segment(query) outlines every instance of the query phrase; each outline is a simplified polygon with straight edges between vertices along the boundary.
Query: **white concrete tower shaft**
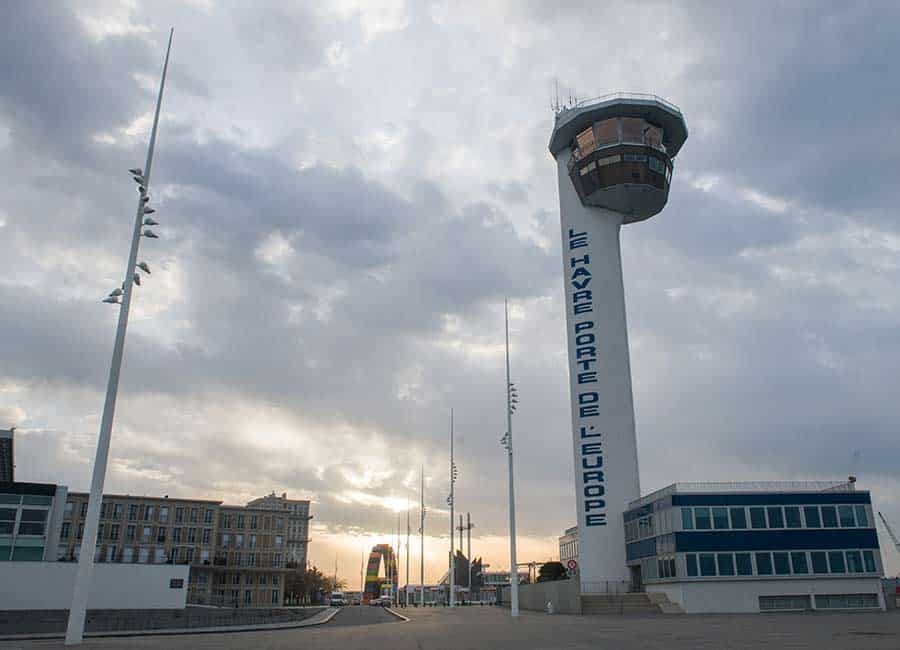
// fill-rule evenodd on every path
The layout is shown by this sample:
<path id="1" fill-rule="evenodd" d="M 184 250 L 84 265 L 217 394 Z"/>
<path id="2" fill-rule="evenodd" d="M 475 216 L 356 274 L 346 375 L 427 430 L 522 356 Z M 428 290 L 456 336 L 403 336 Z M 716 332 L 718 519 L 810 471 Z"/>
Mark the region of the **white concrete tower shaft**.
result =
<path id="1" fill-rule="evenodd" d="M 558 171 L 576 495 L 579 537 L 579 569 L 582 592 L 621 591 L 633 577 L 627 565 L 623 513 L 628 503 L 640 497 L 637 447 L 619 234 L 621 225 L 646 219 L 660 211 L 667 201 L 673 158 L 688 135 L 679 109 L 654 96 L 616 95 L 586 102 L 558 113 L 549 149 L 557 161 Z"/>

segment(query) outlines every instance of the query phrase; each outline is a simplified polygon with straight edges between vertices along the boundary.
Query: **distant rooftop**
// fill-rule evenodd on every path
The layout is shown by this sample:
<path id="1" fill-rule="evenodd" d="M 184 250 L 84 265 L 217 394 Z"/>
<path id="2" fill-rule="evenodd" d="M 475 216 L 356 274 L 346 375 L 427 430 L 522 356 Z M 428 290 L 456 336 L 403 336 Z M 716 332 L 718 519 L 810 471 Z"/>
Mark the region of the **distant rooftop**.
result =
<path id="1" fill-rule="evenodd" d="M 675 483 L 629 503 L 628 509 L 638 508 L 673 494 L 740 493 L 772 493 L 795 492 L 823 493 L 830 492 L 849 492 L 855 490 L 855 478 L 851 480 L 815 481 L 764 481 L 742 482 L 691 482 Z"/>

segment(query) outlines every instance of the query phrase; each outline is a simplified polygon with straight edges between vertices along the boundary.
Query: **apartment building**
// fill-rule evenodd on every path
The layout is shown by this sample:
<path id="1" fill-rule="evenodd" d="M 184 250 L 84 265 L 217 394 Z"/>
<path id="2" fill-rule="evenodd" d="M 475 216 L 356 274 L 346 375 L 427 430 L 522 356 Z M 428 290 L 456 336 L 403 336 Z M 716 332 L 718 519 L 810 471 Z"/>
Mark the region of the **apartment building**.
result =
<path id="1" fill-rule="evenodd" d="M 188 602 L 236 607 L 262 607 L 281 606 L 283 599 L 285 564 L 285 517 L 264 509 L 222 505 L 222 501 L 126 495 L 103 495 L 95 563 L 190 564 Z M 64 510 L 56 559 L 73 561 L 78 559 L 88 500 L 87 493 L 69 493 Z"/>
<path id="2" fill-rule="evenodd" d="M 274 491 L 272 493 L 263 497 L 250 501 L 246 506 L 284 513 L 286 520 L 284 533 L 286 546 L 286 562 L 289 567 L 306 568 L 309 539 L 309 522 L 312 518 L 309 513 L 310 507 L 310 500 L 287 499 L 287 493 L 283 493 L 278 497 Z"/>

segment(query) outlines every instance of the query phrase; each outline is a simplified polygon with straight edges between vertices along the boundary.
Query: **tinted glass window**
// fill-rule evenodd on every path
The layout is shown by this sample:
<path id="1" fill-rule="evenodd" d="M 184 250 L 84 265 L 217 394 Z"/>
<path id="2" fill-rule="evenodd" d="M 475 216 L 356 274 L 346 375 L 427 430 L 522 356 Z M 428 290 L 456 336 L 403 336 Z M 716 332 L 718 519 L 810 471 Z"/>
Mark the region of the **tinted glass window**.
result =
<path id="1" fill-rule="evenodd" d="M 846 573 L 846 566 L 844 560 L 844 555 L 842 551 L 828 551 L 828 560 L 831 573 Z"/>
<path id="2" fill-rule="evenodd" d="M 756 553 L 755 557 L 757 568 L 757 575 L 770 575 L 773 573 L 772 566 L 771 555 L 768 553 Z"/>
<path id="3" fill-rule="evenodd" d="M 855 527 L 856 524 L 852 505 L 842 505 L 838 507 L 839 518 L 841 527 Z"/>
<path id="4" fill-rule="evenodd" d="M 712 514 L 714 526 L 715 529 L 727 529 L 729 521 L 727 508 L 723 507 L 714 507 L 712 510 Z"/>
<path id="5" fill-rule="evenodd" d="M 731 528 L 736 529 L 745 529 L 747 526 L 745 508 L 730 508 Z"/>
<path id="6" fill-rule="evenodd" d="M 749 509 L 750 513 L 751 527 L 755 529 L 759 529 L 766 528 L 765 510 L 761 507 L 752 507 Z"/>
<path id="7" fill-rule="evenodd" d="M 767 507 L 769 528 L 783 528 L 784 526 L 783 513 L 781 507 Z"/>
<path id="8" fill-rule="evenodd" d="M 693 530 L 693 512 L 691 508 L 681 508 L 682 524 L 682 528 L 685 530 Z"/>
<path id="9" fill-rule="evenodd" d="M 826 560 L 826 556 L 824 552 L 811 552 L 810 554 L 813 572 L 817 574 L 824 573 L 828 573 L 828 568 Z"/>
<path id="10" fill-rule="evenodd" d="M 853 573 L 863 573 L 863 564 L 861 554 L 859 551 L 846 551 L 846 563 L 848 572 Z"/>
<path id="11" fill-rule="evenodd" d="M 698 508 L 694 508 L 695 521 L 697 529 L 711 529 L 711 524 L 710 509 L 707 507 L 702 507 Z"/>
<path id="12" fill-rule="evenodd" d="M 784 552 L 775 552 L 773 555 L 774 566 L 776 574 L 781 575 L 786 575 L 790 574 L 790 567 L 788 557 L 788 553 Z"/>
<path id="13" fill-rule="evenodd" d="M 805 552 L 791 552 L 791 562 L 794 574 L 807 574 L 809 571 Z"/>
<path id="14" fill-rule="evenodd" d="M 617 118 L 611 118 L 599 122 L 595 124 L 596 140 L 598 145 L 603 145 L 618 143 L 618 133 Z"/>
<path id="15" fill-rule="evenodd" d="M 589 127 L 576 136 L 578 147 L 582 156 L 588 154 L 596 149 L 596 144 L 592 127 Z"/>
<path id="16" fill-rule="evenodd" d="M 698 576 L 697 559 L 695 554 L 686 554 L 686 560 L 687 572 L 688 576 Z"/>
<path id="17" fill-rule="evenodd" d="M 821 522 L 819 512 L 819 508 L 816 506 L 804 506 L 804 513 L 806 520 L 806 526 L 809 528 L 821 528 Z"/>
<path id="18" fill-rule="evenodd" d="M 639 143 L 643 143 L 643 134 L 646 122 L 640 118 L 635 118 L 621 117 L 622 142 Z"/>
<path id="19" fill-rule="evenodd" d="M 864 550 L 863 553 L 864 566 L 866 572 L 875 572 L 876 570 L 874 555 L 872 551 L 868 550 Z"/>
<path id="20" fill-rule="evenodd" d="M 823 526 L 827 528 L 832 528 L 837 527 L 837 516 L 835 506 L 822 506 L 821 510 Z"/>
<path id="21" fill-rule="evenodd" d="M 784 510 L 786 526 L 789 528 L 802 528 L 802 523 L 801 516 L 799 507 L 793 506 L 786 506 Z"/>
<path id="22" fill-rule="evenodd" d="M 662 143 L 662 128 L 647 124 L 645 127 L 644 140 L 646 144 L 659 148 Z"/>
<path id="23" fill-rule="evenodd" d="M 699 554 L 700 571 L 702 576 L 716 576 L 716 567 L 715 556 L 712 554 Z"/>
<path id="24" fill-rule="evenodd" d="M 867 512 L 865 506 L 861 505 L 858 505 L 854 507 L 855 510 L 857 526 L 862 527 L 869 527 Z"/>
<path id="25" fill-rule="evenodd" d="M 731 576 L 735 575 L 734 561 L 732 554 L 728 553 L 723 554 L 717 554 L 717 562 L 719 575 L 726 576 Z"/>
<path id="26" fill-rule="evenodd" d="M 735 556 L 737 572 L 738 575 L 752 575 L 753 573 L 751 555 L 748 553 L 736 553 Z"/>

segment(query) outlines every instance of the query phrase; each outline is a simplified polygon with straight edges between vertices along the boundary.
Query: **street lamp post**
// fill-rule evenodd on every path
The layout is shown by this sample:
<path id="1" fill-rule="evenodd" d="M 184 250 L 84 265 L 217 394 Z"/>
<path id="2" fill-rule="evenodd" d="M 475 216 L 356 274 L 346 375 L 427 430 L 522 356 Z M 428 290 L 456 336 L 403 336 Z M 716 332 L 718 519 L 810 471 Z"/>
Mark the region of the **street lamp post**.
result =
<path id="1" fill-rule="evenodd" d="M 516 540 L 515 507 L 512 416 L 518 402 L 518 396 L 515 386 L 510 380 L 509 335 L 508 300 L 505 299 L 506 378 L 507 390 L 507 431 L 501 441 L 508 454 L 509 514 L 510 555 L 510 585 L 511 617 L 519 617 L 518 580 L 517 573 Z"/>
<path id="2" fill-rule="evenodd" d="M 449 607 L 455 607 L 455 569 L 454 534 L 454 488 L 457 477 L 457 469 L 454 460 L 454 429 L 453 410 L 451 407 L 450 416 L 450 493 L 447 500 L 450 510 L 450 558 L 449 581 Z"/>
<path id="3" fill-rule="evenodd" d="M 138 263 L 137 257 L 141 236 L 157 240 L 157 235 L 148 228 L 142 230 L 142 226 L 157 225 L 149 215 L 155 211 L 147 205 L 149 200 L 148 191 L 157 130 L 173 34 L 171 29 L 169 38 L 144 169 L 137 168 L 129 170 L 139 187 L 139 198 L 129 256 L 124 281 L 121 289 L 115 289 L 103 302 L 120 305 L 118 323 L 96 453 L 84 531 L 79 558 L 75 585 L 68 619 L 65 645 L 76 645 L 82 643 L 86 612 L 91 586 L 100 510 L 108 460 L 108 456 L 130 305 L 134 286 L 141 284 L 136 269 L 149 273 L 149 267 L 145 262 Z"/>
<path id="4" fill-rule="evenodd" d="M 426 511 L 425 507 L 424 490 L 424 466 L 420 466 L 421 483 L 420 490 L 420 526 L 419 530 L 420 536 L 420 586 L 421 590 L 420 597 L 420 604 L 424 609 L 425 603 L 424 562 L 424 543 L 425 521 L 425 515 Z"/>

